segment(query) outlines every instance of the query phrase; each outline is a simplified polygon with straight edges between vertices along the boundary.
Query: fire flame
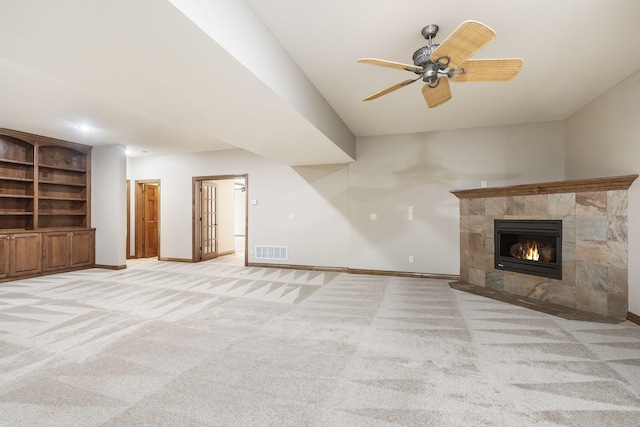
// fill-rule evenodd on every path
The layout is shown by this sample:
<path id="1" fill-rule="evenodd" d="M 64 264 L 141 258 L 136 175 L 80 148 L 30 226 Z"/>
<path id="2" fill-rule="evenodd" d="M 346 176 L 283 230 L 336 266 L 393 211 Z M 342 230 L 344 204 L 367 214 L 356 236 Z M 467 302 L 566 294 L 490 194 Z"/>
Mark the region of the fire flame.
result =
<path id="1" fill-rule="evenodd" d="M 540 257 L 540 253 L 538 245 L 538 242 L 534 241 L 533 242 L 528 241 L 524 242 L 521 242 L 513 246 L 510 251 L 511 255 L 517 258 L 529 260 L 538 261 Z"/>
<path id="2" fill-rule="evenodd" d="M 534 244 L 528 245 L 527 244 L 528 248 L 523 248 L 523 258 L 529 260 L 538 261 L 540 256 L 537 242 L 532 243 Z"/>

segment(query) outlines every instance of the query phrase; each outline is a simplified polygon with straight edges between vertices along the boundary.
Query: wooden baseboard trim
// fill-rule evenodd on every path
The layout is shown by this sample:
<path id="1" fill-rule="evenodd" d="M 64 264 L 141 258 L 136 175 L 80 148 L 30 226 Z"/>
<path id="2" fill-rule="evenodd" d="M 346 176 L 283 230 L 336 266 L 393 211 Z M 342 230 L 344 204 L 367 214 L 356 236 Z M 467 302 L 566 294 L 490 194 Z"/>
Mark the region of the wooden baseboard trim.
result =
<path id="1" fill-rule="evenodd" d="M 628 312 L 627 315 L 627 320 L 638 325 L 640 325 L 640 316 L 631 312 Z"/>
<path id="2" fill-rule="evenodd" d="M 161 261 L 178 262 L 193 263 L 197 261 L 195 261 L 191 259 L 181 258 L 180 258 L 160 257 L 158 257 L 158 260 Z"/>
<path id="3" fill-rule="evenodd" d="M 459 280 L 459 275 L 434 274 L 430 273 L 406 272 L 395 271 L 373 270 L 357 269 L 334 267 L 323 267 L 303 265 L 278 264 L 262 263 L 248 263 L 247 266 L 254 267 L 268 268 L 291 269 L 317 271 L 337 272 L 342 273 L 385 276 L 400 277 L 431 278 L 429 279 Z"/>
<path id="4" fill-rule="evenodd" d="M 218 253 L 218 256 L 223 256 L 235 254 L 237 252 L 234 250 L 229 250 L 231 251 L 222 252 Z"/>
<path id="5" fill-rule="evenodd" d="M 248 263 L 247 266 L 250 267 L 271 268 L 286 269 L 294 269 L 301 270 L 318 271 L 337 272 L 348 273 L 348 268 L 327 267 L 323 267 L 303 265 L 280 264 L 262 263 Z"/>
<path id="6" fill-rule="evenodd" d="M 373 270 L 357 269 L 348 269 L 347 273 L 354 274 L 377 275 L 385 276 L 402 277 L 427 278 L 433 279 L 456 280 L 460 280 L 458 275 L 437 274 L 431 273 L 405 272 L 397 271 Z"/>
<path id="7" fill-rule="evenodd" d="M 108 269 L 113 270 L 118 270 L 125 269 L 127 268 L 126 264 L 124 265 L 117 265 L 119 266 L 109 265 L 95 264 L 92 268 Z"/>
<path id="8" fill-rule="evenodd" d="M 439 279 L 454 281 L 459 280 L 459 275 L 454 275 L 427 273 L 395 271 L 356 269 L 341 267 L 313 266 L 309 265 L 278 264 L 272 263 L 259 263 L 249 262 L 245 265 L 248 267 L 288 269 L 342 273 L 399 277 L 405 277 Z M 199 261 L 188 259 L 158 257 L 160 261 L 196 263 Z M 219 255 L 226 255 L 227 253 L 221 254 Z M 234 251 L 229 253 L 236 253 Z"/>

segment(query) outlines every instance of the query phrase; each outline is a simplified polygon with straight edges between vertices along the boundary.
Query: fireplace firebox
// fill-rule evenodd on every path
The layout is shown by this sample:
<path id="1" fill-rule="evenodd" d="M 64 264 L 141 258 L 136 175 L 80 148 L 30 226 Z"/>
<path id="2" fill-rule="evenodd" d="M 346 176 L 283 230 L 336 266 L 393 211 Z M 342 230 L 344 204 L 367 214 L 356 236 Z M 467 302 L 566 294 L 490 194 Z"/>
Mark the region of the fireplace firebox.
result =
<path id="1" fill-rule="evenodd" d="M 495 241 L 494 267 L 497 269 L 562 280 L 562 220 L 514 220 L 494 219 Z"/>

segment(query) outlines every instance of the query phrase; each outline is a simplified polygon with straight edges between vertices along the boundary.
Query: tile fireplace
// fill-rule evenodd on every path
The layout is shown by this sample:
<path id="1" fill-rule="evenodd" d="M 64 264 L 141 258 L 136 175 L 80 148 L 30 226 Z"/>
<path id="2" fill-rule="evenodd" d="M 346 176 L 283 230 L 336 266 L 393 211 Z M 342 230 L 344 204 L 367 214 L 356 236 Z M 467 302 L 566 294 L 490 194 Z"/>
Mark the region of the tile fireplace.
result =
<path id="1" fill-rule="evenodd" d="M 460 200 L 460 283 L 521 297 L 611 319 L 626 319 L 628 307 L 627 189 L 639 175 L 617 177 L 586 179 L 468 190 L 452 191 Z M 535 245 L 538 253 L 538 261 L 527 259 L 523 253 L 533 251 Z M 542 232 L 530 229 L 545 223 Z"/>

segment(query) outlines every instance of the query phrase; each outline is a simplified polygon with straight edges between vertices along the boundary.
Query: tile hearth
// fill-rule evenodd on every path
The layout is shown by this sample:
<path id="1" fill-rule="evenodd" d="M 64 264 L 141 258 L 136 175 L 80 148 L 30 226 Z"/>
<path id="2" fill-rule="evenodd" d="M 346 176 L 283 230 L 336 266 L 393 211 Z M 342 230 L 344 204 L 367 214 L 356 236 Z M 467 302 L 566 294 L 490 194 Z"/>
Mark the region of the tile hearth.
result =
<path id="1" fill-rule="evenodd" d="M 452 191 L 460 200 L 460 283 L 523 297 L 530 301 L 548 303 L 574 311 L 588 313 L 607 319 L 625 319 L 628 307 L 627 189 L 639 175 L 621 177 L 589 179 L 471 190 Z M 560 219 L 563 225 L 562 246 L 562 280 L 552 279 L 494 269 L 494 219 Z"/>

